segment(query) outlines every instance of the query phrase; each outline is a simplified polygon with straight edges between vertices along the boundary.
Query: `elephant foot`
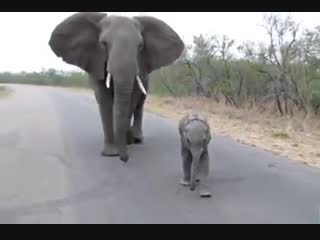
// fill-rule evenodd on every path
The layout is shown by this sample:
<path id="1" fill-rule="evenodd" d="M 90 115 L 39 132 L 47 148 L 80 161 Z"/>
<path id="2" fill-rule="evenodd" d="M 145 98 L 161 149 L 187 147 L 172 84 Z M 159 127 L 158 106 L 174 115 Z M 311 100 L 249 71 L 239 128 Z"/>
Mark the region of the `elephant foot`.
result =
<path id="1" fill-rule="evenodd" d="M 190 186 L 190 181 L 186 180 L 182 178 L 180 181 L 180 184 L 183 186 Z"/>
<path id="2" fill-rule="evenodd" d="M 140 130 L 138 130 L 133 127 L 131 130 L 132 135 L 133 139 L 133 143 L 136 144 L 142 144 L 144 139 L 143 136 L 142 131 Z"/>
<path id="3" fill-rule="evenodd" d="M 196 179 L 194 182 L 190 181 L 190 190 L 193 191 L 195 190 L 200 181 L 199 179 Z"/>
<path id="4" fill-rule="evenodd" d="M 116 146 L 112 144 L 105 144 L 104 149 L 101 153 L 102 156 L 112 157 L 117 156 L 119 156 L 119 152 Z"/>
<path id="5" fill-rule="evenodd" d="M 137 144 L 142 144 L 143 142 L 143 137 L 139 138 L 140 137 L 134 137 L 134 143 Z"/>
<path id="6" fill-rule="evenodd" d="M 129 157 L 128 153 L 124 153 L 120 154 L 120 160 L 125 163 L 127 163 L 129 159 Z"/>

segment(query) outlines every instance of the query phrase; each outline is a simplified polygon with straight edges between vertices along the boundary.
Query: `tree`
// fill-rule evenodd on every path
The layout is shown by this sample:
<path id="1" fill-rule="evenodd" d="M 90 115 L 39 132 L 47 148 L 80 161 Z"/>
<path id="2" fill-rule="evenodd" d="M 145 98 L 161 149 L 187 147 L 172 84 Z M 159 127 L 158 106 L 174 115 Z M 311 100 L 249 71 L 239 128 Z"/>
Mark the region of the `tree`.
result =
<path id="1" fill-rule="evenodd" d="M 267 46 L 261 45 L 259 53 L 260 59 L 265 60 L 265 63 L 272 65 L 276 71 L 276 78 L 274 80 L 273 86 L 279 111 L 281 115 L 289 113 L 288 100 L 292 100 L 299 107 L 299 92 L 297 92 L 297 83 L 290 73 L 290 65 L 296 56 L 297 52 L 297 48 L 295 46 L 297 34 L 300 26 L 294 22 L 289 15 L 285 19 L 281 19 L 280 15 L 276 14 L 272 14 L 270 15 L 265 15 L 264 20 L 264 24 L 263 26 L 267 33 L 269 38 L 269 43 Z M 283 99 L 284 105 L 284 110 L 280 100 Z"/>
<path id="2" fill-rule="evenodd" d="M 216 51 L 216 47 L 213 43 L 214 36 L 206 37 L 202 35 L 193 37 L 193 45 L 188 46 L 189 55 L 188 52 L 185 56 L 184 61 L 187 67 L 188 71 L 187 75 L 191 78 L 194 83 L 195 87 L 196 96 L 205 96 L 210 97 L 210 92 L 206 90 L 208 82 L 209 82 L 210 78 L 206 73 L 206 69 L 210 63 L 211 58 L 215 55 Z M 190 54 L 191 50 L 193 54 Z"/>
<path id="3" fill-rule="evenodd" d="M 306 105 L 310 105 L 313 111 L 317 113 L 319 112 L 320 104 L 320 42 L 320 26 L 316 26 L 313 30 L 306 29 L 303 33 L 301 38 L 297 45 L 297 49 L 298 53 L 296 58 L 297 62 L 301 65 L 301 70 L 303 74 L 304 83 L 298 88 L 302 94 L 301 98 L 305 106 Z"/>

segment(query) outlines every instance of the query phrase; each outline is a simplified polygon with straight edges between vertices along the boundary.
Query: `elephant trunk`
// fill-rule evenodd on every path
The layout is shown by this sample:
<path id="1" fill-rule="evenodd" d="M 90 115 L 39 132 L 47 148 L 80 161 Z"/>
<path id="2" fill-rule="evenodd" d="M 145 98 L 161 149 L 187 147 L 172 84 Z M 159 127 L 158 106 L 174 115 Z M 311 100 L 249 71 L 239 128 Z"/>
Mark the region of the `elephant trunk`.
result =
<path id="1" fill-rule="evenodd" d="M 127 136 L 128 126 L 130 126 L 131 106 L 131 101 L 133 89 L 134 80 L 128 81 L 128 79 L 134 79 L 134 76 L 130 76 L 124 77 L 122 72 L 120 76 L 113 75 L 114 83 L 114 98 L 113 115 L 114 131 L 115 141 L 119 151 L 120 159 L 125 162 L 129 161 L 128 160 L 127 145 Z"/>
<path id="2" fill-rule="evenodd" d="M 190 190 L 193 191 L 195 190 L 197 177 L 198 177 L 200 161 L 201 156 L 201 152 L 197 150 L 195 151 L 190 151 L 192 152 L 192 156 L 191 173 Z"/>
<path id="3" fill-rule="evenodd" d="M 113 114 L 113 123 L 115 142 L 118 148 L 121 161 L 127 162 L 129 157 L 127 147 L 127 133 L 129 129 L 132 112 L 132 103 L 133 91 L 135 83 L 140 78 L 137 78 L 139 71 L 137 60 L 137 53 L 134 47 L 129 44 L 126 40 L 119 41 L 111 48 L 109 56 L 109 61 L 107 65 L 107 71 L 108 73 L 106 81 L 106 87 L 110 88 L 111 75 L 113 82 L 114 97 Z M 127 48 L 127 54 L 122 53 L 125 44 Z"/>

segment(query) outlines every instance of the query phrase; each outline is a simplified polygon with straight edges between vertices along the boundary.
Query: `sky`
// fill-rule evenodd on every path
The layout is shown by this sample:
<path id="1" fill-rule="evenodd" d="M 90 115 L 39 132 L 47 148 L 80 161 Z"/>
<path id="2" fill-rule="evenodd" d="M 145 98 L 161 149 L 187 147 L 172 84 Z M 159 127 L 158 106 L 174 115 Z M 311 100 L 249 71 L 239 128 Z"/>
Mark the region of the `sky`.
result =
<path id="1" fill-rule="evenodd" d="M 0 72 L 6 71 L 15 72 L 25 71 L 28 72 L 51 68 L 68 71 L 79 71 L 79 68 L 65 63 L 60 59 L 56 57 L 49 47 L 48 43 L 51 33 L 55 26 L 66 18 L 75 13 L 71 12 L 0 12 L 0 27 L 1 31 L 0 42 Z M 264 13 L 260 12 L 121 12 L 119 13 L 111 12 L 107 14 L 128 16 L 147 15 L 161 19 L 171 26 L 182 38 L 186 44 L 192 43 L 192 36 L 202 34 L 226 35 L 240 43 L 247 40 L 254 41 L 266 41 L 267 39 L 264 29 L 260 26 L 262 22 L 262 18 Z M 295 21 L 299 22 L 302 28 L 307 28 L 311 29 L 320 24 L 320 14 L 316 12 L 293 12 L 289 13 L 280 13 L 283 15 L 291 15 Z"/>

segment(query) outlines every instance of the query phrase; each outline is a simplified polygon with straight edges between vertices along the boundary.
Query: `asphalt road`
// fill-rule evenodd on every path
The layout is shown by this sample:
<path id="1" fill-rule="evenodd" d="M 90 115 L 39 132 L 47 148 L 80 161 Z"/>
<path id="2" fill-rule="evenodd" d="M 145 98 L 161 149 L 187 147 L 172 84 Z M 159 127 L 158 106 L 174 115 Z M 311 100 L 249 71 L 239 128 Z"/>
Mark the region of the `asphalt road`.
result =
<path id="1" fill-rule="evenodd" d="M 320 223 L 320 170 L 292 161 L 274 156 L 259 149 L 242 145 L 226 137 L 214 136 L 210 146 L 211 166 L 210 188 L 213 194 L 212 198 L 200 199 L 198 193 L 180 186 L 181 166 L 177 122 L 147 113 L 144 126 L 145 144 L 130 146 L 130 160 L 126 165 L 117 158 L 106 158 L 100 156 L 103 138 L 97 106 L 94 97 L 52 88 L 24 86 L 15 86 L 16 94 L 8 99 L 0 99 L 0 223 L 192 223 Z"/>

